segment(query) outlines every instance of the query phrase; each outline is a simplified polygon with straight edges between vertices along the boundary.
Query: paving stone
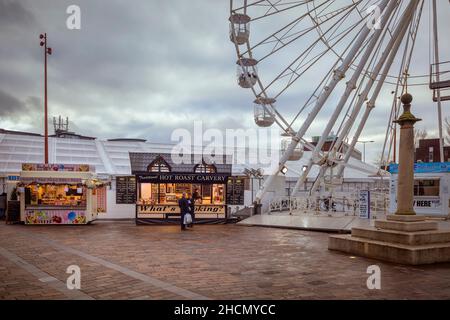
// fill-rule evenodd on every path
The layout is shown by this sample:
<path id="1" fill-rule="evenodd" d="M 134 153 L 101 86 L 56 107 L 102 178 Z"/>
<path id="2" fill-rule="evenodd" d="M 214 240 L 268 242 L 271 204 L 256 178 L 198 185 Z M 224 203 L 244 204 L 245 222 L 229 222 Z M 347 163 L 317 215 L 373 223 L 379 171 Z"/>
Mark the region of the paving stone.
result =
<path id="1" fill-rule="evenodd" d="M 91 227 L 62 228 L 48 227 L 33 228 L 17 225 L 0 225 L 0 246 L 61 283 L 65 283 L 68 276 L 65 269 L 73 263 L 81 268 L 82 293 L 96 299 L 189 299 L 190 293 L 213 299 L 450 299 L 450 264 L 442 264 L 420 267 L 401 266 L 328 251 L 328 234 L 304 231 L 266 228 L 250 228 L 234 225 L 198 226 L 191 232 L 181 233 L 176 226 L 156 226 L 137 227 L 131 223 L 97 222 Z M 68 299 L 65 295 L 50 286 L 51 282 L 41 282 L 39 278 L 0 255 L 0 299 Z M 379 265 L 382 273 L 382 290 L 374 291 L 366 289 L 367 267 L 374 264 Z"/>

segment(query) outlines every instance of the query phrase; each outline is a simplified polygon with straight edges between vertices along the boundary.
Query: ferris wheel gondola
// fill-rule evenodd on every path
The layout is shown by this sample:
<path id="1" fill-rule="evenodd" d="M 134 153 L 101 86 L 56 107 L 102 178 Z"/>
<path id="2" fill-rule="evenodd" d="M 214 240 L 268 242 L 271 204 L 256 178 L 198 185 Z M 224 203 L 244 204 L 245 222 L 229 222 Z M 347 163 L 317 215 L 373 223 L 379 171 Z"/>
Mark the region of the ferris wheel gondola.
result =
<path id="1" fill-rule="evenodd" d="M 269 111 L 270 110 L 269 106 L 274 106 L 276 102 L 276 100 L 272 98 L 268 98 L 258 97 L 254 102 L 255 106 L 254 107 L 254 119 L 256 124 L 260 127 L 269 127 L 273 125 L 275 121 L 275 118 L 274 114 Z"/>

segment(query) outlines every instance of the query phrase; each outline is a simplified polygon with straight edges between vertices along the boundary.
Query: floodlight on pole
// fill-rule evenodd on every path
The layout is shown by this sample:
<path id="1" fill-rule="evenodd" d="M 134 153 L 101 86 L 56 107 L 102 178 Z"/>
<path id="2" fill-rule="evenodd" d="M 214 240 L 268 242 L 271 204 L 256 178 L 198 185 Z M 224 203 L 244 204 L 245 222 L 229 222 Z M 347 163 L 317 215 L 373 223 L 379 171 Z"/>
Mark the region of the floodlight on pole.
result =
<path id="1" fill-rule="evenodd" d="M 44 163 L 48 165 L 48 107 L 47 100 L 48 102 L 47 95 L 47 55 L 51 55 L 52 53 L 52 48 L 47 47 L 47 34 L 45 33 L 40 35 L 39 37 L 41 41 L 40 46 L 44 48 Z"/>

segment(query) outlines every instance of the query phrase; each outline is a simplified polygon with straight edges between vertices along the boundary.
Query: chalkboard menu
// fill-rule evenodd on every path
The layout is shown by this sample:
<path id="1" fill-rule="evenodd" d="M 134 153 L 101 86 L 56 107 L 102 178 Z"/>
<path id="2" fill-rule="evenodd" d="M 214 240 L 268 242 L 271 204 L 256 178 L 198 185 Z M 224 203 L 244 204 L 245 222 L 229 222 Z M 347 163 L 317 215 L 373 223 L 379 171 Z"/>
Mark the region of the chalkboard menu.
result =
<path id="1" fill-rule="evenodd" d="M 227 190 L 226 201 L 227 205 L 244 205 L 244 198 L 245 182 L 245 178 L 241 177 L 231 177 L 228 179 L 227 186 Z"/>
<path id="2" fill-rule="evenodd" d="M 20 201 L 8 201 L 7 207 L 8 209 L 7 213 L 7 217 L 6 222 L 9 223 L 13 223 L 20 222 Z"/>
<path id="3" fill-rule="evenodd" d="M 136 204 L 136 180 L 135 176 L 118 176 L 116 182 L 116 204 Z"/>

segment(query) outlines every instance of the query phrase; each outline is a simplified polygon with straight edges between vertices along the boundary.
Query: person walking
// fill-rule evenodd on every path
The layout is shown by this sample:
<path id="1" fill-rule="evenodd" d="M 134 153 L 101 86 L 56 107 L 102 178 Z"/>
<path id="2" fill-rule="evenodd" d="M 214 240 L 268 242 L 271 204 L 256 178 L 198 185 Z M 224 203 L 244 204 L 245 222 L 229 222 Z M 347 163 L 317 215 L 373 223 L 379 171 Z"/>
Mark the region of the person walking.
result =
<path id="1" fill-rule="evenodd" d="M 189 203 L 187 197 L 186 199 L 186 194 L 187 193 L 183 192 L 182 197 L 179 201 L 178 203 L 179 205 L 181 215 L 180 222 L 181 226 L 181 230 L 186 230 L 186 226 L 184 223 L 184 221 L 186 213 L 189 213 L 190 209 Z"/>
<path id="2" fill-rule="evenodd" d="M 195 195 L 194 193 L 191 198 L 189 200 L 189 205 L 190 211 L 189 213 L 191 214 L 192 222 L 189 226 L 189 227 L 193 228 L 195 220 L 195 204 L 196 200 Z"/>

